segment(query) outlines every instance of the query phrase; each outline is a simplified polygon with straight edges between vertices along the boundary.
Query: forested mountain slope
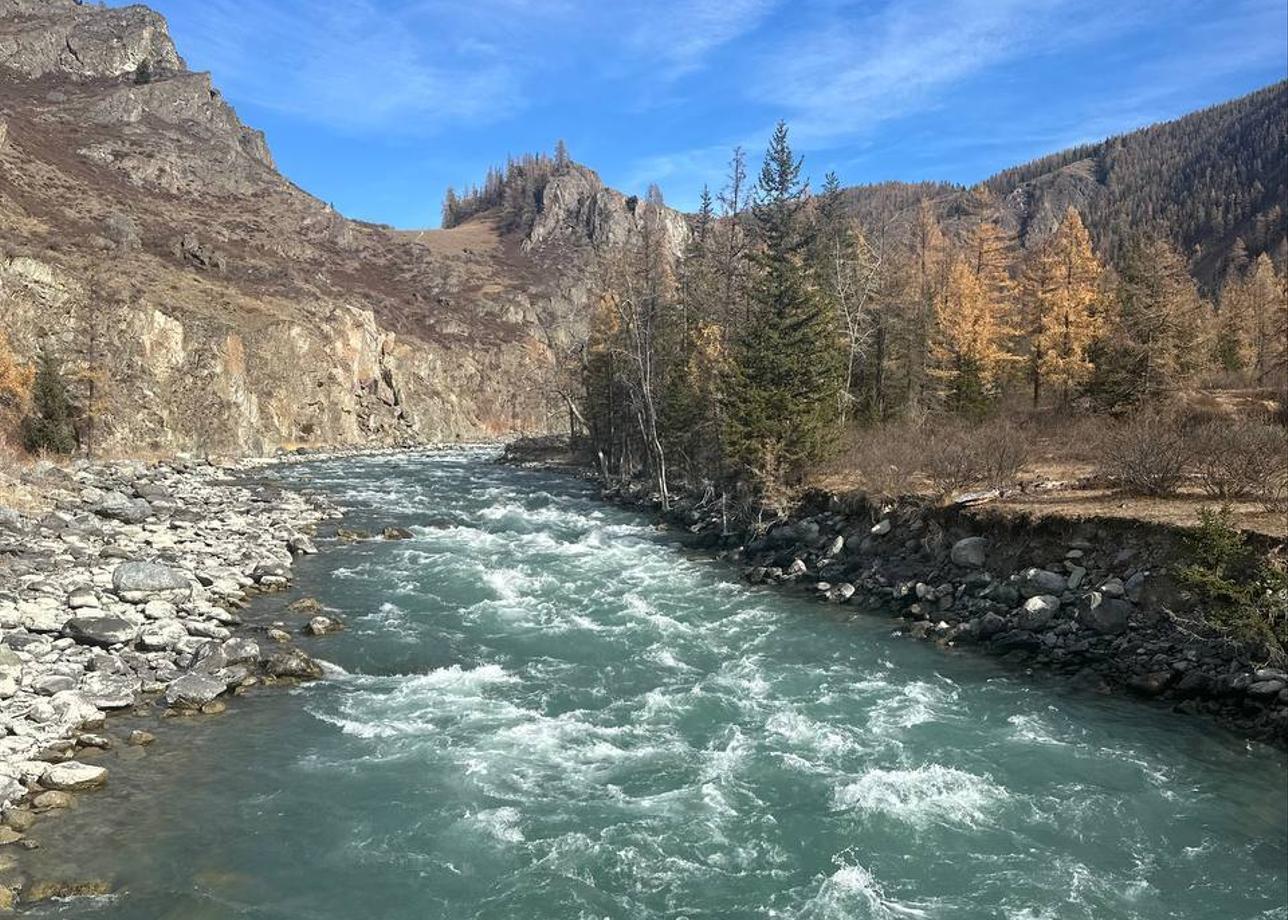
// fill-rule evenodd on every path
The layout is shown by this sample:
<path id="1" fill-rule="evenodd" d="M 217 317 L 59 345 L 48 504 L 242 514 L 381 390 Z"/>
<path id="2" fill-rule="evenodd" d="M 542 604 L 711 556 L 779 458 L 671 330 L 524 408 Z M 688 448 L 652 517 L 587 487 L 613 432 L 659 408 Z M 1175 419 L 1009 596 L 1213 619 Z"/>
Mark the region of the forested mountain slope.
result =
<path id="1" fill-rule="evenodd" d="M 1234 251 L 1252 261 L 1264 251 L 1281 266 L 1288 257 L 1286 210 L 1288 206 L 1288 82 L 1282 82 L 1229 102 L 1097 143 L 1068 149 L 1000 172 L 972 190 L 936 183 L 888 183 L 850 188 L 847 194 L 856 215 L 869 227 L 910 215 L 923 196 L 934 201 L 941 220 L 977 215 L 983 206 L 1027 248 L 1049 237 L 1070 205 L 1080 210 L 1100 257 L 1119 263 L 1134 233 L 1161 235 L 1189 257 L 1192 272 L 1205 289 L 1217 286 Z"/>

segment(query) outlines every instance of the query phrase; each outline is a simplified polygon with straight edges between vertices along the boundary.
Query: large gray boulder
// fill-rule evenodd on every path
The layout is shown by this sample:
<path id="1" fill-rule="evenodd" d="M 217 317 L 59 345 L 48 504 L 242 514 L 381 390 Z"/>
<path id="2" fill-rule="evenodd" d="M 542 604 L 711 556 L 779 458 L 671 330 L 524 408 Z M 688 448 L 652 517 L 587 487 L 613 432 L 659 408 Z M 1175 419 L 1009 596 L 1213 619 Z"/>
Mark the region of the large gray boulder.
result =
<path id="1" fill-rule="evenodd" d="M 985 564 L 988 542 L 986 538 L 978 536 L 974 536 L 958 540 L 953 546 L 950 554 L 952 562 L 960 567 L 973 568 L 981 567 Z"/>
<path id="2" fill-rule="evenodd" d="M 107 771 L 104 767 L 72 761 L 51 765 L 44 773 L 40 780 L 41 785 L 48 789 L 63 791 L 81 791 L 101 787 L 106 783 Z"/>
<path id="3" fill-rule="evenodd" d="M 1091 591 L 1078 600 L 1077 617 L 1079 623 L 1103 634 L 1114 635 L 1122 633 L 1128 626 L 1132 607 L 1130 603 L 1120 599 L 1106 597 L 1101 592 Z"/>
<path id="4" fill-rule="evenodd" d="M 148 502 L 139 498 L 132 499 L 119 492 L 109 492 L 97 503 L 90 508 L 97 516 L 126 523 L 137 524 L 142 523 L 154 514 Z"/>
<path id="5" fill-rule="evenodd" d="M 190 599 L 192 588 L 191 581 L 185 573 L 162 564 L 150 562 L 127 562 L 117 567 L 113 573 L 113 588 L 122 599 L 132 603 L 145 603 L 150 600 L 168 600 L 178 602 Z"/>
<path id="6" fill-rule="evenodd" d="M 98 709 L 122 709 L 134 705 L 136 695 L 141 688 L 141 682 L 138 676 L 133 674 L 111 674 L 100 672 L 94 672 L 87 675 L 81 683 L 81 693 Z"/>
<path id="7" fill-rule="evenodd" d="M 165 699 L 171 707 L 183 709 L 198 709 L 212 701 L 228 688 L 224 682 L 211 674 L 191 672 L 181 676 L 170 683 L 165 690 Z"/>
<path id="8" fill-rule="evenodd" d="M 321 679 L 323 672 L 321 666 L 302 651 L 295 648 L 288 648 L 271 655 L 265 665 L 265 671 L 272 676 L 282 678 L 295 678 L 303 680 Z"/>
<path id="9" fill-rule="evenodd" d="M 1065 576 L 1048 570 L 1030 567 L 1024 570 L 1018 575 L 1017 586 L 1022 596 L 1026 598 L 1042 595 L 1048 595 L 1059 596 L 1067 587 L 1067 580 Z"/>
<path id="10" fill-rule="evenodd" d="M 72 617 L 63 625 L 62 634 L 79 643 L 104 647 L 132 643 L 138 635 L 138 628 L 136 624 L 123 618 L 111 616 Z"/>

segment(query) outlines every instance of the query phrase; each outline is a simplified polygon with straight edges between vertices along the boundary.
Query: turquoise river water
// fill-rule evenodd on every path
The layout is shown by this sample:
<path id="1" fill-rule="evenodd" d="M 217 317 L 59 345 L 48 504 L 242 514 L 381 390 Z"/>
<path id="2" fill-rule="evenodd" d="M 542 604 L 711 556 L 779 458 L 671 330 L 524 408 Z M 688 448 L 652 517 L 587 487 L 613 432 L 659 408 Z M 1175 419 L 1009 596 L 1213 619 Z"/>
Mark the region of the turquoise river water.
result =
<path id="1" fill-rule="evenodd" d="M 1015 675 L 986 660 L 892 637 L 889 621 L 739 584 L 737 569 L 690 554 L 639 515 L 598 503 L 589 487 L 562 477 L 495 466 L 485 451 L 305 463 L 274 475 L 328 493 L 350 510 L 350 527 L 410 526 L 414 540 L 337 545 L 301 562 L 292 595 L 256 604 L 251 618 L 283 617 L 280 605 L 304 593 L 320 597 L 350 628 L 306 647 L 335 666 L 332 679 L 292 691 L 266 691 L 233 701 L 225 716 L 161 721 L 150 749 L 118 747 L 106 756 L 110 786 L 33 830 L 45 874 L 112 878 L 116 895 L 43 906 L 33 916 L 152 920 L 225 918 L 611 920 L 666 918 L 927 918 L 1033 920 L 1136 918 L 1288 918 L 1288 765 L 1284 753 L 1227 736 L 1212 725 L 1131 701 L 1083 695 Z"/>

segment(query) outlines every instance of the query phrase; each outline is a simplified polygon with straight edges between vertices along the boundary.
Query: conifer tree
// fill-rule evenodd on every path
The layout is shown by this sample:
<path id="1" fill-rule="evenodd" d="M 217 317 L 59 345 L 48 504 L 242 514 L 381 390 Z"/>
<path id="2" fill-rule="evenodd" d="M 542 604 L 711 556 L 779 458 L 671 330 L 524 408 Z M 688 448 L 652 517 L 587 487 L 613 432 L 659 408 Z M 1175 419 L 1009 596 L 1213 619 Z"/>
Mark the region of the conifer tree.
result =
<path id="1" fill-rule="evenodd" d="M 1088 354 L 1102 324 L 1096 309 L 1102 267 L 1093 253 L 1089 235 L 1076 209 L 1070 207 L 1056 232 L 1032 253 L 1025 268 L 1022 289 L 1025 330 L 1029 345 L 1027 360 L 1034 405 L 1039 405 L 1044 387 L 1052 387 L 1066 403 L 1090 377 L 1094 368 Z"/>
<path id="2" fill-rule="evenodd" d="M 752 255 L 754 271 L 750 302 L 751 319 L 737 339 L 729 416 L 729 448 L 733 459 L 757 478 L 762 491 L 800 479 L 807 468 L 824 454 L 837 414 L 837 397 L 841 382 L 836 322 L 813 287 L 806 257 L 812 243 L 806 218 L 807 184 L 801 180 L 801 163 L 791 151 L 786 125 L 780 122 L 767 149 L 758 184 L 759 195 L 753 209 L 758 245 Z"/>
<path id="3" fill-rule="evenodd" d="M 70 399 L 60 365 L 52 353 L 43 349 L 37 357 L 37 366 L 31 396 L 31 412 L 22 422 L 24 444 L 29 451 L 70 454 L 78 447 L 74 423 L 76 411 Z"/>
<path id="4" fill-rule="evenodd" d="M 1110 379 L 1111 391 L 1133 400 L 1150 399 L 1172 390 L 1203 368 L 1210 353 L 1204 341 L 1206 304 L 1202 301 L 1183 257 L 1172 245 L 1158 238 L 1137 239 L 1130 245 L 1120 273 L 1114 322 L 1110 335 L 1105 371 Z"/>
<path id="5" fill-rule="evenodd" d="M 948 260 L 948 245 L 930 200 L 923 198 L 919 204 L 911 236 L 911 245 L 908 257 L 908 291 L 899 325 L 899 348 L 902 367 L 904 399 L 907 408 L 915 411 L 923 406 L 936 306 L 942 298 L 947 276 Z"/>
<path id="6" fill-rule="evenodd" d="M 933 364 L 931 373 L 940 383 L 941 397 L 948 408 L 957 412 L 980 413 L 997 394 L 999 382 L 1007 365 L 1014 359 L 1008 348 L 1013 331 L 1008 321 L 1010 305 L 1002 296 L 1007 287 L 986 267 L 982 270 L 977 251 L 952 260 L 944 294 L 937 305 L 935 334 L 931 349 Z"/>

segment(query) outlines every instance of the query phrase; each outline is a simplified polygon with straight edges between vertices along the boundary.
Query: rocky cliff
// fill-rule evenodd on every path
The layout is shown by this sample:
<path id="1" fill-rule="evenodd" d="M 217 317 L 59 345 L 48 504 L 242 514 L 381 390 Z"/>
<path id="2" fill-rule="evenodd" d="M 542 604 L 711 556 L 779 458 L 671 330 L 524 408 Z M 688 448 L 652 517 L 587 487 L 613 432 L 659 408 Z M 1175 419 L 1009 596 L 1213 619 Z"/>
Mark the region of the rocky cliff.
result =
<path id="1" fill-rule="evenodd" d="M 635 220 L 627 202 L 586 169 L 557 182 L 537 223 L 519 233 L 501 234 L 485 215 L 451 231 L 408 233 L 346 219 L 278 174 L 263 134 L 244 125 L 206 74 L 190 72 L 171 41 L 164 19 L 145 7 L 101 8 L 64 0 L 0 0 L 0 325 L 21 355 L 46 347 L 63 357 L 73 377 L 98 380 L 92 415 L 96 446 L 120 452 L 184 449 L 261 452 L 289 444 L 381 443 L 478 438 L 557 425 L 557 402 L 545 385 L 553 348 L 580 329 L 588 288 L 584 279 L 599 247 L 624 242 Z"/>

